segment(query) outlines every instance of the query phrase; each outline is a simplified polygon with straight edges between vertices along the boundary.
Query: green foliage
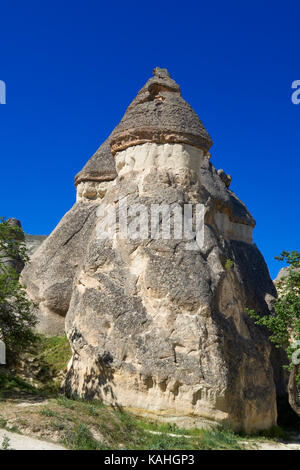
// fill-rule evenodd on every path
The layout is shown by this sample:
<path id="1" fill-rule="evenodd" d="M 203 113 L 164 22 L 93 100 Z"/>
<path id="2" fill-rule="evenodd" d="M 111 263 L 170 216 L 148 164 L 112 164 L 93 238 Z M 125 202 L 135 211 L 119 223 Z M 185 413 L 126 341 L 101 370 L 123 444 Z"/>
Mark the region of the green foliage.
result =
<path id="1" fill-rule="evenodd" d="M 62 379 L 61 374 L 67 366 L 72 354 L 68 340 L 66 336 L 55 336 L 49 337 L 39 334 L 36 339 L 36 341 L 30 351 L 33 356 L 35 356 L 39 364 L 39 373 L 37 377 L 42 387 L 50 393 L 58 393 Z"/>
<path id="2" fill-rule="evenodd" d="M 83 423 L 79 423 L 81 424 L 76 425 L 72 431 L 70 430 L 67 431 L 62 441 L 63 444 L 70 449 L 75 450 L 102 450 L 109 449 L 109 447 L 97 441 L 93 436 L 87 425 Z"/>
<path id="3" fill-rule="evenodd" d="M 214 429 L 210 430 L 200 429 L 185 429 L 179 428 L 173 423 L 165 423 L 149 420 L 145 418 L 135 416 L 123 410 L 120 411 L 115 411 L 116 415 L 121 423 L 123 433 L 132 437 L 131 442 L 128 443 L 126 448 L 139 450 L 143 449 L 158 450 L 176 450 L 183 449 L 187 450 L 232 449 L 242 449 L 239 436 L 226 429 Z"/>
<path id="4" fill-rule="evenodd" d="M 57 400 L 58 405 L 65 408 L 70 410 L 74 410 L 75 407 L 74 402 L 73 400 L 68 398 L 64 396 L 60 396 Z"/>
<path id="5" fill-rule="evenodd" d="M 232 270 L 230 269 L 234 266 L 234 262 L 230 259 L 226 259 L 226 261 L 224 267 L 227 271 Z"/>
<path id="6" fill-rule="evenodd" d="M 45 362 L 54 374 L 61 372 L 67 365 L 72 355 L 70 346 L 68 340 L 66 336 L 54 336 L 48 337 L 44 335 L 38 334 L 37 348 L 38 358 Z"/>
<path id="7" fill-rule="evenodd" d="M 106 406 L 100 401 L 86 401 L 80 398 L 72 399 L 52 393 L 48 393 L 51 383 L 50 379 L 40 383 L 34 382 L 34 386 L 17 376 L 7 372 L 0 372 L 0 426 L 9 431 L 18 432 L 18 427 L 24 432 L 25 428 L 30 435 L 38 427 L 44 430 L 47 435 L 55 434 L 68 449 L 96 450 L 127 449 L 150 449 L 154 450 L 189 449 L 193 450 L 206 449 L 236 449 L 243 448 L 240 437 L 226 430 L 209 431 L 196 429 L 191 430 L 180 429 L 174 424 L 163 423 L 136 416 L 121 408 Z M 31 361 L 33 353 L 39 365 L 43 364 L 49 368 L 49 373 L 43 372 L 43 379 L 51 376 L 53 371 L 61 376 L 61 370 L 64 369 L 70 357 L 70 350 L 66 337 L 46 337 L 39 334 L 39 341 L 33 346 L 30 354 L 26 353 Z M 15 397 L 28 402 L 28 407 L 19 407 Z M 47 401 L 42 400 L 41 407 L 35 405 L 46 397 Z M 44 383 L 47 387 L 47 394 L 44 393 Z"/>
<path id="8" fill-rule="evenodd" d="M 71 356 L 71 350 L 66 336 L 60 336 L 48 337 L 40 334 L 35 337 L 34 343 L 29 347 L 27 352 L 21 356 L 23 366 L 20 372 L 18 366 L 16 371 L 6 371 L 0 372 L 0 398 L 11 397 L 21 397 L 27 395 L 53 396 L 59 393 L 63 376 L 63 372 L 66 368 Z M 21 372 L 23 379 L 17 376 Z M 67 399 L 61 399 L 67 402 Z"/>
<path id="9" fill-rule="evenodd" d="M 278 439 L 288 441 L 290 438 L 288 433 L 283 429 L 279 426 L 274 426 L 267 430 L 262 430 L 256 433 L 255 435 L 268 438 L 274 439 Z"/>
<path id="10" fill-rule="evenodd" d="M 7 420 L 1 417 L 0 418 L 0 428 L 5 428 L 7 424 Z"/>
<path id="11" fill-rule="evenodd" d="M 261 316 L 256 312 L 252 310 L 248 310 L 249 315 L 254 319 L 256 324 L 267 327 L 271 332 L 270 340 L 279 348 L 283 348 L 287 353 L 290 360 L 295 349 L 293 345 L 295 341 L 300 340 L 300 254 L 296 251 L 289 252 L 283 251 L 279 257 L 275 257 L 280 261 L 284 261 L 289 265 L 287 276 L 278 284 L 277 289 L 279 294 L 274 306 L 274 315 Z M 300 349 L 299 346 L 295 348 Z"/>
<path id="12" fill-rule="evenodd" d="M 9 450 L 10 448 L 10 441 L 9 437 L 5 435 L 3 438 L 3 439 L 0 450 Z"/>
<path id="13" fill-rule="evenodd" d="M 201 439 L 201 449 L 208 450 L 212 450 L 216 449 L 223 450 L 239 450 L 244 447 L 238 442 L 237 437 L 234 433 L 227 430 L 220 430 L 216 431 L 210 430 L 206 430 L 208 431 L 203 431 L 203 435 Z"/>
<path id="14" fill-rule="evenodd" d="M 7 396 L 15 395 L 16 392 L 21 392 L 21 394 L 31 394 L 36 395 L 38 394 L 38 390 L 30 384 L 24 380 L 17 376 L 13 376 L 7 373 L 2 372 L 4 373 L 0 373 L 0 398 Z M 1 428 L 1 423 L 0 426 Z"/>
<path id="15" fill-rule="evenodd" d="M 57 413 L 50 409 L 50 408 L 46 406 L 42 408 L 39 413 L 43 416 L 50 417 L 57 417 Z"/>
<path id="16" fill-rule="evenodd" d="M 35 341 L 35 336 L 32 330 L 36 323 L 36 318 L 32 311 L 32 307 L 26 296 L 25 290 L 20 285 L 17 272 L 12 268 L 5 268 L 0 274 L 0 334 L 1 338 L 5 343 L 7 350 L 8 360 L 16 360 L 20 353 L 28 348 Z"/>
<path id="17" fill-rule="evenodd" d="M 92 405 L 90 405 L 88 409 L 89 413 L 93 416 L 95 417 L 98 416 L 98 412 L 94 406 Z"/>
<path id="18" fill-rule="evenodd" d="M 4 217 L 0 217 L 0 263 L 6 258 L 10 258 L 22 261 L 24 264 L 28 259 L 25 242 L 25 236 L 23 231 L 21 227 L 15 226 L 11 226 L 8 220 L 7 221 Z"/>
<path id="19" fill-rule="evenodd" d="M 35 336 L 32 330 L 36 323 L 36 319 L 32 309 L 32 304 L 27 298 L 26 293 L 19 281 L 19 276 L 14 266 L 3 262 L 8 259 L 26 262 L 27 258 L 23 231 L 18 227 L 11 227 L 6 219 L 0 218 L 0 338 L 6 343 L 8 361 L 15 361 L 21 352 L 25 350 L 35 340 Z"/>

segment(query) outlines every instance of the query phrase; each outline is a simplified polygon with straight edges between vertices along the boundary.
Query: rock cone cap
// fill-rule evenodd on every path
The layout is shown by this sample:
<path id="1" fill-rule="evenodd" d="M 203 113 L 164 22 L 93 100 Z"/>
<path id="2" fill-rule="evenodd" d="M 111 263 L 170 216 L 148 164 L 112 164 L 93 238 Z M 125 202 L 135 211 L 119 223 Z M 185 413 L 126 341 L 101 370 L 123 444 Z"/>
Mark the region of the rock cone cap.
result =
<path id="1" fill-rule="evenodd" d="M 119 125 L 116 127 L 111 136 L 111 149 L 113 155 L 129 147 L 149 142 L 162 143 L 182 143 L 191 145 L 202 149 L 207 153 L 212 145 L 212 141 L 208 133 L 197 115 L 191 107 L 182 97 L 179 85 L 172 79 L 166 69 L 157 68 L 153 70 L 154 76 L 147 81 L 147 82 L 130 105 Z"/>
<path id="2" fill-rule="evenodd" d="M 115 162 L 113 157 L 111 153 L 110 144 L 110 138 L 108 138 L 98 149 L 95 153 L 89 160 L 80 172 L 76 175 L 75 180 L 76 187 L 80 182 L 89 181 L 103 182 L 104 181 L 110 181 L 116 178 L 117 175 L 115 167 Z"/>

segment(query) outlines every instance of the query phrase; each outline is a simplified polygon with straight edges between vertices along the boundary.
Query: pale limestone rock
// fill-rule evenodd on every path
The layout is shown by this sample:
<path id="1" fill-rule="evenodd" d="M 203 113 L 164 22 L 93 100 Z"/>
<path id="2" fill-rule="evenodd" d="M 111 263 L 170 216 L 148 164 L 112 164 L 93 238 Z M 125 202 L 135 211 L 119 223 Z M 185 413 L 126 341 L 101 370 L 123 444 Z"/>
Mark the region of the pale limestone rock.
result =
<path id="1" fill-rule="evenodd" d="M 209 160 L 211 139 L 197 115 L 181 96 L 180 88 L 164 69 L 155 69 L 154 74 L 129 107 L 121 122 L 76 178 L 78 201 L 38 251 L 24 271 L 23 280 L 31 297 L 36 300 L 48 323 L 66 320 L 66 330 L 73 352 L 65 385 L 68 394 L 101 399 L 105 402 L 186 426 L 204 426 L 219 423 L 248 431 L 268 428 L 276 423 L 276 388 L 281 386 L 279 368 L 265 330 L 255 325 L 246 312 L 246 307 L 267 314 L 276 294 L 263 258 L 256 246 L 252 244 L 252 232 L 255 222 L 246 207 L 229 188 L 230 178 L 216 170 Z M 149 213 L 153 204 L 167 204 L 172 208 L 189 204 L 203 204 L 204 243 L 192 247 L 189 237 L 168 240 L 156 239 L 123 239 L 119 232 L 111 239 L 102 239 L 100 227 L 104 224 L 104 209 L 117 205 L 126 199 L 129 207 L 142 203 Z M 114 154 L 118 176 L 115 180 L 115 171 L 112 154 Z M 171 211 L 171 221 L 176 218 Z"/>
<path id="2" fill-rule="evenodd" d="M 26 286 L 28 296 L 37 306 L 38 324 L 36 329 L 40 332 L 54 335 L 64 333 L 65 317 L 68 310 L 71 297 L 74 276 L 82 259 L 93 225 L 96 208 L 95 202 L 85 202 L 79 201 L 63 218 L 57 227 L 35 252 L 21 273 L 21 283 Z"/>
<path id="3" fill-rule="evenodd" d="M 65 386 L 68 393 L 101 399 L 106 403 L 122 406 L 141 414 L 149 413 L 159 418 L 200 427 L 208 420 L 251 431 L 270 427 L 276 423 L 276 392 L 270 356 L 271 348 L 265 333 L 250 320 L 244 308 L 254 305 L 266 310 L 265 294 L 276 295 L 265 264 L 257 249 L 236 222 L 229 229 L 217 223 L 220 204 L 212 203 L 212 196 L 202 189 L 202 152 L 197 149 L 191 154 L 198 155 L 199 163 L 195 165 L 196 159 L 187 158 L 187 145 L 173 144 L 174 148 L 165 152 L 165 144 L 147 143 L 116 154 L 118 177 L 108 190 L 100 206 L 116 205 L 127 196 L 129 205 L 138 201 L 150 208 L 152 203 L 206 203 L 206 244 L 200 250 L 186 251 L 187 240 L 124 240 L 116 237 L 112 240 L 99 240 L 94 231 L 88 245 L 84 261 L 75 278 L 70 307 L 66 319 L 66 330 L 72 347 L 73 353 Z M 241 257 L 256 260 L 247 266 L 249 282 L 257 297 L 253 298 L 244 280 L 245 266 L 241 266 Z M 254 285 L 251 277 L 258 268 L 264 281 L 260 286 Z M 225 268 L 227 258 L 232 260 L 232 269 Z M 170 163 L 176 153 L 178 163 Z M 227 206 L 227 221 L 232 216 Z"/>
<path id="4" fill-rule="evenodd" d="M 228 215 L 224 213 L 217 212 L 215 215 L 215 222 L 219 230 L 225 237 L 230 239 L 243 241 L 247 243 L 253 243 L 252 231 L 253 233 L 253 227 L 245 224 L 236 223 L 231 221 Z"/>
<path id="5" fill-rule="evenodd" d="M 81 181 L 77 186 L 77 199 L 76 197 L 77 202 L 81 201 L 85 201 L 88 202 L 92 200 L 102 199 L 105 195 L 108 188 L 110 184 L 110 182 L 104 181 L 106 182 L 88 181 Z"/>
<path id="6" fill-rule="evenodd" d="M 124 176 L 127 172 L 136 171 L 141 171 L 145 172 L 152 167 L 164 169 L 173 171 L 173 173 L 179 173 L 184 169 L 193 170 L 199 179 L 200 175 L 201 164 L 204 157 L 204 152 L 202 150 L 187 144 L 159 144 L 147 142 L 143 144 L 128 148 L 127 149 L 116 154 L 116 166 L 119 176 Z"/>

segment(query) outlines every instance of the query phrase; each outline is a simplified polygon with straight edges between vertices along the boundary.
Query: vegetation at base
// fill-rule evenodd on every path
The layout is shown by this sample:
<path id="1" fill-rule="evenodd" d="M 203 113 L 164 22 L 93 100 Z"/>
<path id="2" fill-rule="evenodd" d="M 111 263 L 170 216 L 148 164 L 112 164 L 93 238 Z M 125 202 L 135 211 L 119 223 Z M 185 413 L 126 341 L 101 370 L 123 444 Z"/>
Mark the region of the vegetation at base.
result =
<path id="1" fill-rule="evenodd" d="M 42 433 L 41 437 L 46 434 L 51 440 L 51 435 L 55 436 L 55 440 L 61 443 L 69 449 L 78 450 L 111 450 L 115 449 L 130 450 L 174 450 L 243 449 L 242 438 L 227 430 L 192 430 L 180 429 L 173 425 L 161 423 L 137 416 L 122 410 L 106 406 L 101 402 L 69 399 L 63 396 L 50 398 L 39 406 L 35 403 L 22 409 L 13 402 L 5 401 L 0 401 L 0 427 L 11 430 L 13 425 L 15 429 L 24 434 L 40 437 L 37 433 L 38 428 Z"/>
<path id="2" fill-rule="evenodd" d="M 0 398 L 29 396 L 27 395 L 47 397 L 59 394 L 63 374 L 71 357 L 71 350 L 66 336 L 57 336 L 49 337 L 39 334 L 34 342 L 28 350 L 21 358 L 22 368 L 18 363 L 13 372 L 8 370 L 0 371 Z"/>
<path id="3" fill-rule="evenodd" d="M 6 434 L 3 438 L 1 445 L 0 450 L 11 450 L 10 447 L 10 440 Z"/>
<path id="4" fill-rule="evenodd" d="M 24 241 L 24 233 L 20 227 L 11 226 L 9 222 L 2 217 L 0 220 L 0 339 L 6 344 L 7 360 L 10 363 L 16 362 L 21 352 L 25 351 L 35 340 L 35 335 L 32 330 L 37 321 L 33 311 L 33 305 L 27 298 L 26 293 L 19 281 L 19 275 L 13 263 L 25 263 L 27 260 L 26 247 Z"/>
<path id="5" fill-rule="evenodd" d="M 279 283 L 277 288 L 279 293 L 278 298 L 275 303 L 274 308 L 275 315 L 271 315 L 261 316 L 256 312 L 252 310 L 248 310 L 250 315 L 258 325 L 266 326 L 271 332 L 270 340 L 279 348 L 285 349 L 291 362 L 289 369 L 292 369 L 292 355 L 295 350 L 293 343 L 300 340 L 300 253 L 293 251 L 291 252 L 282 252 L 281 256 L 275 258 L 281 261 L 286 261 L 289 266 L 287 276 Z M 299 350 L 299 345 L 295 347 Z M 293 339 L 291 342 L 291 335 Z"/>
<path id="6" fill-rule="evenodd" d="M 38 334 L 37 354 L 37 358 L 42 360 L 46 364 L 53 374 L 57 374 L 65 369 L 67 364 L 71 357 L 71 349 L 68 340 L 66 336 L 53 336 L 49 337 L 44 335 Z"/>
<path id="7" fill-rule="evenodd" d="M 0 399 L 7 397 L 15 396 L 15 394 L 19 392 L 26 395 L 31 394 L 37 395 L 40 392 L 35 387 L 21 378 L 15 375 L 4 372 L 0 372 Z"/>
<path id="8" fill-rule="evenodd" d="M 13 432 L 17 432 L 48 440 L 57 441 L 69 449 L 80 450 L 112 450 L 116 449 L 129 450 L 208 450 L 212 449 L 227 450 L 244 449 L 244 440 L 251 441 L 251 437 L 222 429 L 209 430 L 189 429 L 180 429 L 174 424 L 164 423 L 136 416 L 124 410 L 107 406 L 99 401 L 85 401 L 81 399 L 70 399 L 59 393 L 59 386 L 62 379 L 62 375 L 71 356 L 69 344 L 66 337 L 48 337 L 38 334 L 38 340 L 26 355 L 26 363 L 30 372 L 33 366 L 37 368 L 37 378 L 32 382 L 30 377 L 19 376 L 16 372 L 12 374 L 0 372 L 0 427 Z M 268 431 L 260 432 L 256 438 L 260 440 L 273 439 L 285 439 L 287 435 L 279 428 Z M 24 407 L 18 406 L 21 402 L 26 403 Z"/>
<path id="9" fill-rule="evenodd" d="M 256 433 L 256 436 L 259 436 L 267 438 L 285 440 L 283 441 L 288 441 L 289 439 L 289 435 L 284 429 L 279 426 L 273 426 L 273 427 L 267 430 L 263 430 Z"/>
<path id="10" fill-rule="evenodd" d="M 73 430 L 68 430 L 65 434 L 61 441 L 68 449 L 75 450 L 108 450 L 111 448 L 96 440 L 87 425 L 83 423 L 79 423 L 74 426 Z"/>
<path id="11" fill-rule="evenodd" d="M 277 284 L 278 297 L 274 305 L 274 314 L 270 315 L 261 315 L 253 310 L 248 310 L 249 315 L 254 319 L 255 323 L 268 328 L 271 333 L 270 340 L 275 344 L 277 348 L 284 348 L 290 361 L 288 368 L 290 371 L 290 377 L 288 386 L 289 402 L 296 414 L 300 417 L 300 399 L 299 395 L 300 375 L 300 276 L 300 253 L 296 251 L 287 252 L 283 251 L 279 257 L 275 258 L 279 260 L 287 263 L 289 267 L 287 271 L 287 275 Z"/>
<path id="12" fill-rule="evenodd" d="M 237 434 L 227 429 L 220 428 L 211 430 L 197 429 L 182 429 L 173 424 L 163 423 L 134 415 L 127 411 L 110 407 L 98 401 L 88 401 L 67 398 L 63 395 L 46 400 L 39 405 L 26 406 L 21 412 L 20 407 L 16 408 L 16 403 L 0 402 L 0 416 L 6 416 L 0 422 L 0 426 L 10 430 L 12 425 L 22 433 L 39 437 L 47 436 L 48 440 L 55 436 L 55 441 L 60 443 L 69 449 L 78 450 L 113 450 L 117 449 L 126 450 L 241 450 L 245 448 L 245 442 L 256 444 L 257 442 L 289 440 L 289 436 L 279 427 L 275 427 L 268 431 L 261 431 L 254 435 Z M 38 428 L 42 431 L 41 435 L 36 434 Z"/>
<path id="13" fill-rule="evenodd" d="M 69 449 L 85 450 L 142 449 L 158 450 L 179 449 L 195 450 L 202 449 L 242 449 L 241 438 L 230 431 L 220 430 L 207 431 L 203 430 L 189 430 L 179 429 L 176 425 L 162 423 L 139 417 L 120 409 L 109 407 L 98 401 L 85 401 L 81 399 L 71 399 L 58 394 L 57 379 L 65 368 L 70 356 L 70 349 L 66 337 L 47 337 L 39 335 L 39 340 L 30 353 L 42 366 L 40 372 L 40 382 L 33 385 L 28 381 L 15 375 L 0 373 L 0 427 L 13 431 L 42 438 L 46 434 L 48 439 L 58 441 Z M 24 408 L 18 406 L 19 401 L 28 402 Z M 39 429 L 42 435 L 36 433 Z"/>
<path id="14" fill-rule="evenodd" d="M 251 437 L 244 432 L 245 431 L 241 431 L 238 433 L 241 437 L 253 439 L 253 438 L 257 439 L 262 440 L 268 439 L 278 441 L 288 441 L 290 440 L 290 436 L 289 432 L 280 426 L 279 425 L 275 425 L 271 427 L 271 428 L 258 431 L 251 433 Z M 295 429 L 289 429 L 292 433 Z"/>
<path id="15" fill-rule="evenodd" d="M 49 393 L 53 392 L 54 393 L 58 391 L 60 387 L 61 378 L 61 373 L 66 370 L 67 365 L 72 355 L 70 346 L 66 336 L 55 336 L 49 337 L 39 334 L 36 342 L 33 346 L 31 352 L 35 357 L 40 367 L 37 378 L 38 378 L 42 385 L 41 386 L 44 390 L 48 390 Z"/>
<path id="16" fill-rule="evenodd" d="M 194 429 L 180 429 L 174 424 L 163 423 L 137 416 L 118 408 L 109 407 L 98 401 L 86 401 L 79 399 L 71 399 L 59 394 L 60 383 L 71 355 L 69 343 L 65 336 L 48 337 L 43 335 L 37 335 L 36 340 L 21 359 L 23 363 L 21 371 L 16 368 L 14 372 L 0 371 L 0 427 L 12 431 L 59 442 L 69 449 L 80 450 L 112 450 L 116 449 L 129 450 L 233 450 L 244 449 L 246 440 L 251 442 L 253 437 L 235 433 L 221 428 L 212 430 Z M 288 439 L 287 435 L 280 427 L 275 427 L 270 430 L 258 433 L 256 439 L 264 440 L 269 439 L 277 440 Z M 19 403 L 26 403 L 23 408 Z"/>
<path id="17" fill-rule="evenodd" d="M 0 397 L 0 427 L 13 431 L 42 438 L 46 435 L 48 440 L 54 439 L 69 449 L 80 450 L 112 450 L 116 449 L 141 450 L 234 450 L 243 449 L 245 439 L 250 440 L 249 436 L 234 433 L 225 429 L 206 430 L 200 429 L 181 429 L 174 424 L 164 423 L 134 415 L 124 410 L 107 406 L 99 401 L 87 401 L 80 399 L 71 399 L 57 393 L 45 394 L 42 387 L 37 389 L 19 377 L 10 378 L 1 376 L 0 390 L 6 390 L 5 396 Z M 69 358 L 69 352 L 66 346 L 66 338 L 43 338 L 40 347 L 46 347 L 39 355 L 48 357 L 50 367 L 60 364 L 56 370 L 60 373 Z M 259 433 L 259 439 L 263 440 L 267 438 L 276 439 L 285 437 L 284 433 L 278 429 Z M 17 390 L 21 391 L 20 398 L 24 401 L 28 400 L 28 404 L 23 408 L 18 406 L 19 401 L 9 399 Z M 39 429 L 42 435 L 36 433 Z"/>

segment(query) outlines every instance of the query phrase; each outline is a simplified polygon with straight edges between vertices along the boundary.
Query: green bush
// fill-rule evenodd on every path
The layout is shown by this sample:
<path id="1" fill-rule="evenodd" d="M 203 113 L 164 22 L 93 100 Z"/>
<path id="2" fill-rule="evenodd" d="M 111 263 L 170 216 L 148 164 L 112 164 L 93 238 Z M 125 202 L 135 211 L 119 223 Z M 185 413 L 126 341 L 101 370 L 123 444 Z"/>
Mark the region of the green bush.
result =
<path id="1" fill-rule="evenodd" d="M 300 253 L 296 251 L 287 252 L 285 250 L 277 259 L 288 264 L 287 276 L 282 279 L 282 281 L 277 284 L 278 298 L 275 303 L 274 308 L 274 314 L 270 315 L 262 315 L 252 310 L 248 310 L 249 315 L 254 319 L 256 324 L 267 327 L 271 333 L 270 340 L 279 348 L 283 348 L 286 352 L 290 360 L 288 368 L 290 371 L 290 377 L 288 386 L 289 402 L 296 414 L 300 417 L 299 391 L 297 388 L 297 382 L 299 385 L 299 376 L 300 368 L 298 358 L 299 358 L 300 332 Z M 296 352 L 298 356 L 297 362 L 293 359 Z"/>
<path id="2" fill-rule="evenodd" d="M 21 228 L 17 227 L 12 227 L 6 219 L 0 218 L 0 339 L 5 342 L 7 353 L 7 358 L 8 362 L 12 362 L 16 361 L 20 353 L 28 348 L 35 340 L 35 335 L 32 330 L 36 323 L 36 318 L 33 312 L 32 304 L 28 299 L 25 291 L 19 281 L 19 275 L 15 267 L 7 263 L 7 259 L 18 260 L 24 263 L 28 259 L 26 253 L 26 249 L 24 241 L 24 235 Z"/>

